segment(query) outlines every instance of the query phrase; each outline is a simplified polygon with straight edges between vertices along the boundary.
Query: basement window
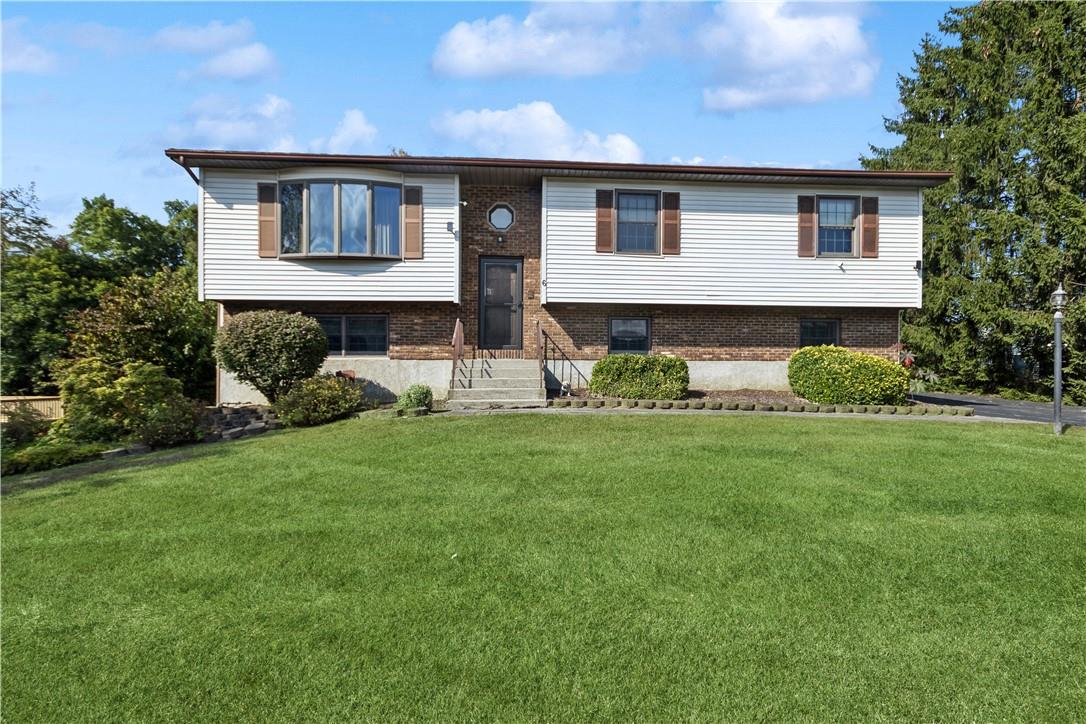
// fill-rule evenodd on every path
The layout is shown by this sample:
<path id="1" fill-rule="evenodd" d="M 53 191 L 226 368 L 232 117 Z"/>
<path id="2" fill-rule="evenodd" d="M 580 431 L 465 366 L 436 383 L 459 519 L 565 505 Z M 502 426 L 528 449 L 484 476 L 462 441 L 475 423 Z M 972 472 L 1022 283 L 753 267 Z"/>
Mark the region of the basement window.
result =
<path id="1" fill-rule="evenodd" d="M 324 331 L 328 340 L 328 356 L 385 355 L 388 350 L 388 315 L 313 315 Z"/>
<path id="2" fill-rule="evenodd" d="M 836 346 L 840 343 L 839 320 L 801 320 L 800 325 L 800 347 L 827 345 Z"/>
<path id="3" fill-rule="evenodd" d="M 650 322 L 649 318 L 611 318 L 610 323 L 609 346 L 609 353 L 616 354 L 647 354 L 651 351 Z"/>

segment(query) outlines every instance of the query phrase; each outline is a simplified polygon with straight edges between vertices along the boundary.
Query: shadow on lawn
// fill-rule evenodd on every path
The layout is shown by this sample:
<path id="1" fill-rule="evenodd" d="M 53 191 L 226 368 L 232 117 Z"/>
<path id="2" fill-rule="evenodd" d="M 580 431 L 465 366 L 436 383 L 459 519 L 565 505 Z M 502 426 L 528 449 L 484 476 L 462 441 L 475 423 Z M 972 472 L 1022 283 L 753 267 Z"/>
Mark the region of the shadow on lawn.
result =
<path id="1" fill-rule="evenodd" d="M 0 494 L 8 496 L 96 474 L 117 471 L 133 471 L 152 466 L 160 466 L 204 458 L 210 455 L 219 455 L 234 448 L 235 444 L 259 438 L 243 438 L 242 440 L 202 444 L 195 444 L 177 448 L 161 450 L 141 455 L 91 461 L 55 469 L 6 477 L 0 488 Z M 125 480 L 127 476 L 116 476 L 88 483 L 94 487 L 108 487 Z M 284 431 L 273 431 L 262 434 L 264 438 L 283 433 Z"/>

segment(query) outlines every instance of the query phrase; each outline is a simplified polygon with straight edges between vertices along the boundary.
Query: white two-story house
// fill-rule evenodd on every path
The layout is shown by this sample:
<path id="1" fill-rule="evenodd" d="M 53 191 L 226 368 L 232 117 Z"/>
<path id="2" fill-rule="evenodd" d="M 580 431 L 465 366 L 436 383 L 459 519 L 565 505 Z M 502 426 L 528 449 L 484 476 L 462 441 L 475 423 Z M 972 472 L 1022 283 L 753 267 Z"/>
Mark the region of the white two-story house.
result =
<path id="1" fill-rule="evenodd" d="M 545 358 L 549 380 L 579 386 L 595 361 L 610 352 L 673 354 L 688 359 L 693 389 L 787 388 L 787 359 L 800 346 L 830 343 L 894 358 L 901 310 L 921 306 L 922 189 L 946 182 L 949 173 L 750 168 L 438 157 L 357 156 L 169 149 L 166 154 L 190 173 L 199 186 L 199 295 L 220 304 L 220 321 L 243 310 L 276 308 L 314 315 L 329 335 L 329 370 L 350 370 L 392 394 L 413 383 L 430 384 L 438 395 L 450 385 L 450 366 L 462 337 L 463 357 Z M 222 373 L 219 380 L 220 402 L 251 401 L 257 395 Z"/>

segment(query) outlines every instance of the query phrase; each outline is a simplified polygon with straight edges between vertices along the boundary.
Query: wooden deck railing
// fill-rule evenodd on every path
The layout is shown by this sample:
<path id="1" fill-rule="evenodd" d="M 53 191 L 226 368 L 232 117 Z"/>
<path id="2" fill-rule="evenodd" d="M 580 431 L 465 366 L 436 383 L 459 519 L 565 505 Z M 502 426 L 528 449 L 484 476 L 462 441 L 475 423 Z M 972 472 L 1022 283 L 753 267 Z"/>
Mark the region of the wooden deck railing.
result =
<path id="1" fill-rule="evenodd" d="M 63 417 L 61 398 L 57 396 L 2 396 L 0 400 L 0 422 L 7 422 L 7 410 L 23 402 L 39 412 L 48 420 L 56 420 Z"/>

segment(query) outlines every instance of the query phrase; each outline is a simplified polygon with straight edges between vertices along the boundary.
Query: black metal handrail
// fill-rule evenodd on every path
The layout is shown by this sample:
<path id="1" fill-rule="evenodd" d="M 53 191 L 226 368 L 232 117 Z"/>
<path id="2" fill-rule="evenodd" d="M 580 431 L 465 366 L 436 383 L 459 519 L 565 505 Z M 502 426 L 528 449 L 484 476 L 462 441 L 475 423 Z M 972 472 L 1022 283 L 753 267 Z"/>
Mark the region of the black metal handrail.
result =
<path id="1" fill-rule="evenodd" d="M 587 390 L 589 386 L 589 380 L 578 368 L 557 342 L 556 342 L 537 321 L 537 341 L 539 353 L 541 382 L 547 368 L 550 368 L 551 372 L 561 385 L 563 391 L 574 389 L 574 380 L 578 383 L 579 388 Z"/>

